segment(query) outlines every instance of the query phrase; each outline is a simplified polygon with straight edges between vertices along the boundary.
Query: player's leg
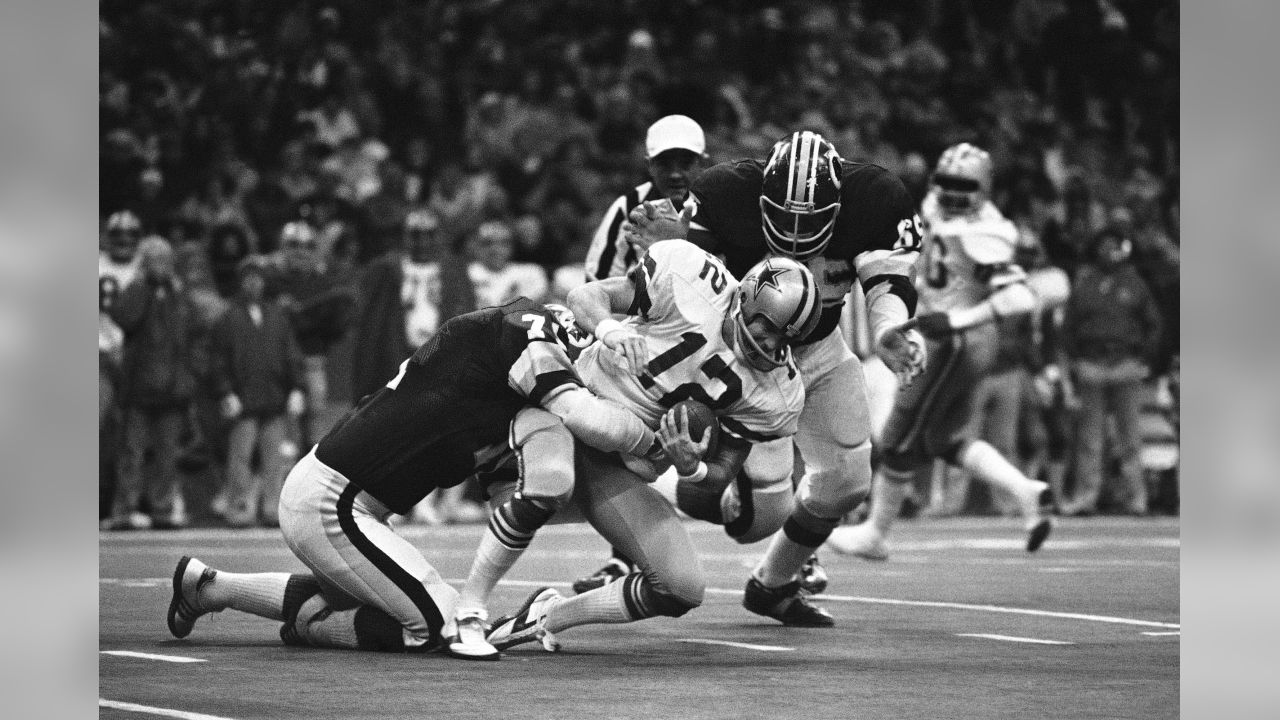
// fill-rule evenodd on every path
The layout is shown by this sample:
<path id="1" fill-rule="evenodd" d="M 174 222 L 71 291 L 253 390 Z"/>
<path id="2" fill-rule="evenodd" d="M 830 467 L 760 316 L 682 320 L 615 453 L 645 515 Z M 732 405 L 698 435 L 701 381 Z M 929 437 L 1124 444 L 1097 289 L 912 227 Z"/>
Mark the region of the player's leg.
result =
<path id="1" fill-rule="evenodd" d="M 574 438 L 558 417 L 540 408 L 530 407 L 520 411 L 512 422 L 510 439 L 519 472 L 515 492 L 493 509 L 459 598 L 457 616 L 486 618 L 489 597 L 497 583 L 509 570 L 529 545 L 535 534 L 572 496 L 574 485 Z"/>
<path id="2" fill-rule="evenodd" d="M 779 532 L 775 533 L 765 554 L 752 573 L 743 602 L 749 610 L 778 619 L 787 625 L 826 626 L 835 624 L 829 613 L 813 604 L 800 592 L 798 573 L 848 512 L 864 501 L 870 486 L 871 421 L 862 365 L 837 333 L 797 353 L 801 375 L 806 379 L 806 400 L 795 442 L 805 462 L 805 471 L 797 490 L 794 507 Z"/>
<path id="3" fill-rule="evenodd" d="M 292 617 L 286 616 L 282 636 L 286 641 L 316 646 L 401 652 L 421 652 L 439 646 L 446 621 L 453 614 L 458 592 L 449 586 L 411 543 L 397 535 L 387 522 L 390 512 L 379 502 L 316 459 L 313 452 L 301 460 L 286 480 L 280 503 L 280 523 L 286 541 L 297 556 L 311 569 L 326 591 L 304 601 Z M 362 604 L 350 610 L 350 599 Z"/>
<path id="4" fill-rule="evenodd" d="M 574 503 L 593 527 L 613 545 L 635 559 L 640 568 L 618 581 L 566 599 L 549 589 L 537 590 L 515 614 L 495 620 L 489 639 L 499 649 L 539 639 L 548 650 L 557 647 L 553 634 L 578 625 L 625 623 L 656 616 L 678 617 L 701 604 L 706 585 L 694 546 L 670 503 L 648 484 L 605 454 L 579 445 L 577 456 L 577 476 L 591 479 L 575 487 Z"/>
<path id="5" fill-rule="evenodd" d="M 727 534 L 740 544 L 749 544 L 767 538 L 780 529 L 792 510 L 794 492 L 792 478 L 794 451 L 791 437 L 752 446 L 739 476 L 722 485 L 714 485 L 704 480 L 696 483 L 677 481 L 673 473 L 663 474 L 653 486 L 690 517 L 723 526 Z"/>
<path id="6" fill-rule="evenodd" d="M 931 459 L 924 453 L 925 433 L 941 408 L 948 405 L 956 395 L 968 390 L 954 379 L 960 366 L 962 341 L 957 335 L 939 341 L 929 341 L 928 351 L 929 363 L 924 373 L 911 384 L 897 392 L 892 409 L 881 433 L 880 448 L 881 462 L 872 485 L 867 519 L 859 525 L 836 528 L 827 544 L 838 552 L 873 560 L 888 559 L 887 537 L 917 474 L 929 466 Z"/>

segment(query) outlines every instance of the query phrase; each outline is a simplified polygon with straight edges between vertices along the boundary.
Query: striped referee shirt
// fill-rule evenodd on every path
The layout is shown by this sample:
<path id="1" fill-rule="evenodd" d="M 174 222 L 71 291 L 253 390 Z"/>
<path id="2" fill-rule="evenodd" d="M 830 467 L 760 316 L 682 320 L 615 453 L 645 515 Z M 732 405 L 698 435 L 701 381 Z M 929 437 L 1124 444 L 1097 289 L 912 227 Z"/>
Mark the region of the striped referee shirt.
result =
<path id="1" fill-rule="evenodd" d="M 639 260 L 640 252 L 622 236 L 621 228 L 630 211 L 644 201 L 655 201 L 664 199 L 652 181 L 647 181 L 619 197 L 610 205 L 594 235 L 586 256 L 584 266 L 586 282 L 624 275 Z"/>

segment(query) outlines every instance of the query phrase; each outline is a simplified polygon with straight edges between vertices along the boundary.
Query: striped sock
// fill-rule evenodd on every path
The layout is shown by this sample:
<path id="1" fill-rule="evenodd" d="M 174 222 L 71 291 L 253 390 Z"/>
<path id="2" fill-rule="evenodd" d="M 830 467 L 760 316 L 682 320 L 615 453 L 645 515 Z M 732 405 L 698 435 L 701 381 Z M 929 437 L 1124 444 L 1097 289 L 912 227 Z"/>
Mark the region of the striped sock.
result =
<path id="1" fill-rule="evenodd" d="M 457 604 L 458 610 L 486 610 L 489 598 L 498 581 L 507 573 L 528 546 L 538 529 L 549 519 L 554 512 L 535 501 L 526 499 L 517 495 L 508 500 L 491 514 L 487 530 L 482 538 Z"/>
<path id="2" fill-rule="evenodd" d="M 583 624 L 614 624 L 630 622 L 652 616 L 643 600 L 645 587 L 642 574 L 634 572 L 620 580 L 572 597 L 568 597 L 558 603 L 548 615 L 546 626 L 547 630 L 554 633 Z"/>

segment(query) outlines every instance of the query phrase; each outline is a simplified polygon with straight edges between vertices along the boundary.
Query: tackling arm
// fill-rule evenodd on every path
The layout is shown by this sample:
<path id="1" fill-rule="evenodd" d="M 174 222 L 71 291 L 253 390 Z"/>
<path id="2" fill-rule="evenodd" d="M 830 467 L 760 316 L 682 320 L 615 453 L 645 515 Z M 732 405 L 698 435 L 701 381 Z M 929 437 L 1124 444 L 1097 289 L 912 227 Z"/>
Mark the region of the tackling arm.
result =
<path id="1" fill-rule="evenodd" d="M 562 391 L 550 395 L 542 400 L 543 407 L 558 417 L 576 438 L 597 449 L 608 452 L 622 452 L 643 456 L 653 451 L 655 443 L 655 434 L 635 415 L 616 403 L 598 397 L 585 388 L 568 384 Z"/>

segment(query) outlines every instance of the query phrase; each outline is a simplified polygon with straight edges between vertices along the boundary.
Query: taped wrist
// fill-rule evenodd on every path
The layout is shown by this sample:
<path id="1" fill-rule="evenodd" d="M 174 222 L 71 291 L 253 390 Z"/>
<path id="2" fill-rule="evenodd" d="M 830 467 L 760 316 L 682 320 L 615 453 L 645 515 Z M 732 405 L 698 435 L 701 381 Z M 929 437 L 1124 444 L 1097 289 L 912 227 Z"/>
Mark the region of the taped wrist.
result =
<path id="1" fill-rule="evenodd" d="M 906 322 L 914 312 L 916 295 L 914 288 L 905 277 L 880 275 L 873 279 L 866 292 L 868 320 L 872 338 L 877 344 L 884 333 Z"/>
<path id="2" fill-rule="evenodd" d="M 594 448 L 607 452 L 623 452 L 642 456 L 649 451 L 655 441 L 655 434 L 637 416 L 615 403 L 598 397 L 582 387 L 573 387 L 544 400 L 544 407 L 559 418 L 576 438 Z"/>
<path id="3" fill-rule="evenodd" d="M 595 336 L 600 339 L 601 343 L 605 341 L 608 335 L 616 331 L 624 329 L 621 322 L 612 318 L 605 318 L 597 323 L 594 332 Z"/>

